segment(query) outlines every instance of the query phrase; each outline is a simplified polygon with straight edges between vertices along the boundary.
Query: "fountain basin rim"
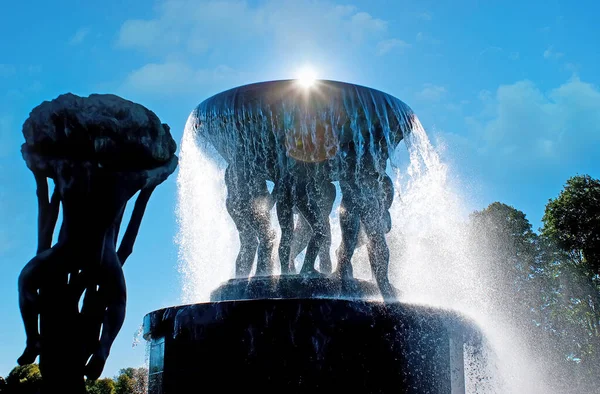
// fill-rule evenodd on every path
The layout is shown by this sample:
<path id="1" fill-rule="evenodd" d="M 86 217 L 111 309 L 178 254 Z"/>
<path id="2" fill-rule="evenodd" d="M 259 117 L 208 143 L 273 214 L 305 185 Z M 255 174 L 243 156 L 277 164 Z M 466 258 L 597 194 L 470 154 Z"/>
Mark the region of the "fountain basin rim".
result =
<path id="1" fill-rule="evenodd" d="M 145 340 L 149 341 L 154 338 L 158 338 L 173 334 L 175 321 L 180 314 L 188 312 L 193 314 L 195 309 L 209 308 L 214 305 L 257 304 L 289 303 L 304 304 L 309 303 L 338 304 L 356 308 L 384 309 L 389 313 L 402 313 L 408 311 L 412 313 L 418 310 L 422 315 L 445 320 L 449 328 L 465 332 L 474 337 L 480 336 L 479 329 L 472 319 L 457 311 L 433 306 L 409 303 L 400 301 L 387 301 L 368 299 L 364 300 L 356 299 L 310 298 L 274 298 L 270 299 L 253 299 L 218 301 L 210 301 L 185 304 L 157 309 L 144 315 L 142 335 Z"/>
<path id="2" fill-rule="evenodd" d="M 208 97 L 199 104 L 197 108 L 217 97 L 222 96 L 238 91 L 245 91 L 258 88 L 265 88 L 269 85 L 281 85 L 298 83 L 300 79 L 277 79 L 275 80 L 265 80 L 241 85 L 219 92 Z M 328 79 L 315 79 L 314 84 L 310 87 L 297 86 L 297 89 L 301 90 L 312 91 L 317 90 L 320 85 L 329 85 L 350 88 L 359 88 L 379 93 L 399 101 L 408 107 L 408 105 L 393 95 L 382 90 L 355 83 L 341 81 Z"/>

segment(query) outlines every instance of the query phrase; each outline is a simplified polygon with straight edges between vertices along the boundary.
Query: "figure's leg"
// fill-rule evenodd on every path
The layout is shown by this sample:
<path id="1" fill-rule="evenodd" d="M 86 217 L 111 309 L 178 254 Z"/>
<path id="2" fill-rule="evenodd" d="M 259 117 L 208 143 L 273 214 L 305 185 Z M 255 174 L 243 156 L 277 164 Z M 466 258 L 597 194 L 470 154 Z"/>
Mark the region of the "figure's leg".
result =
<path id="1" fill-rule="evenodd" d="M 309 183 L 304 186 L 304 193 L 300 193 L 297 197 L 299 202 L 297 206 L 298 210 L 304 217 L 311 227 L 312 231 L 312 236 L 309 242 L 303 265 L 301 271 L 302 274 L 313 274 L 317 272 L 314 267 L 316 258 L 325 240 L 327 233 L 330 233 L 329 222 L 324 220 L 319 203 L 320 196 L 315 187 Z"/>
<path id="2" fill-rule="evenodd" d="M 26 349 L 17 361 L 19 365 L 31 364 L 39 354 L 40 350 L 40 336 L 38 328 L 39 310 L 39 296 L 38 291 L 47 275 L 47 270 L 57 263 L 54 258 L 58 256 L 59 247 L 55 247 L 39 254 L 29 261 L 22 270 L 18 279 L 19 308 L 24 325 L 26 336 Z"/>
<path id="3" fill-rule="evenodd" d="M 389 211 L 393 202 L 394 196 L 394 187 L 392 179 L 386 174 L 384 177 L 382 185 L 383 205 L 385 210 L 383 219 L 384 223 L 384 229 L 385 233 L 390 233 L 392 225 L 391 215 Z"/>
<path id="4" fill-rule="evenodd" d="M 382 295 L 385 300 L 391 299 L 395 299 L 396 295 L 389 281 L 388 273 L 389 259 L 389 249 L 385 237 L 385 209 L 382 202 L 375 198 L 363 204 L 361 208 L 361 218 L 364 225 L 366 235 L 368 240 L 367 245 L 369 259 L 373 276 L 377 283 Z"/>
<path id="5" fill-rule="evenodd" d="M 104 317 L 102 324 L 102 333 L 100 339 L 98 348 L 92 356 L 86 366 L 86 375 L 88 379 L 95 380 L 99 377 L 103 370 L 112 345 L 124 322 L 126 309 L 126 285 L 121 265 L 118 259 L 116 251 L 112 248 L 105 248 L 100 274 L 99 282 L 99 290 L 101 299 L 103 303 L 102 307 L 106 306 Z"/>
<path id="6" fill-rule="evenodd" d="M 272 274 L 273 268 L 273 258 L 272 258 L 275 236 L 275 234 L 271 227 L 270 213 L 269 204 L 266 204 L 266 201 L 261 201 L 261 203 L 252 210 L 252 217 L 256 234 L 259 242 L 258 249 L 256 275 L 260 275 L 260 276 Z"/>
<path id="7" fill-rule="evenodd" d="M 306 220 L 303 215 L 299 214 L 298 217 L 297 223 L 294 228 L 293 237 L 290 248 L 290 257 L 292 261 L 306 248 L 310 240 L 312 235 L 312 231 L 311 227 Z"/>
<path id="8" fill-rule="evenodd" d="M 250 274 L 258 245 L 256 234 L 252 226 L 250 216 L 250 210 L 245 210 L 241 208 L 240 204 L 236 204 L 229 198 L 226 203 L 227 209 L 235 224 L 238 231 L 239 240 L 240 244 L 240 248 L 236 259 L 235 274 L 237 278 L 247 278 Z"/>
<path id="9" fill-rule="evenodd" d="M 341 182 L 342 196 L 339 215 L 342 240 L 337 252 L 338 263 L 336 272 L 342 279 L 347 278 L 352 278 L 353 274 L 352 270 L 351 261 L 357 242 L 360 225 L 360 221 L 359 210 L 356 192 L 353 186 L 345 182 Z"/>
<path id="10" fill-rule="evenodd" d="M 241 225 L 238 228 L 238 232 L 240 244 L 240 249 L 236 261 L 235 274 L 237 278 L 248 278 L 251 272 L 253 261 L 257 251 L 258 241 L 255 233 L 248 224 L 245 226 Z"/>
<path id="11" fill-rule="evenodd" d="M 329 274 L 332 270 L 332 264 L 330 255 L 331 239 L 330 216 L 336 196 L 336 188 L 331 182 L 327 182 L 321 185 L 320 193 L 322 194 L 321 199 L 322 202 L 321 207 L 321 212 L 323 216 L 323 220 L 326 225 L 325 237 L 319 252 L 319 271 L 322 273 Z"/>
<path id="12" fill-rule="evenodd" d="M 290 184 L 286 183 L 285 185 L 282 185 L 277 197 L 276 209 L 278 220 L 281 230 L 281 237 L 278 251 L 281 267 L 281 274 L 290 274 L 296 272 L 293 263 L 290 258 L 290 247 L 294 231 L 293 210 L 293 201 Z"/>

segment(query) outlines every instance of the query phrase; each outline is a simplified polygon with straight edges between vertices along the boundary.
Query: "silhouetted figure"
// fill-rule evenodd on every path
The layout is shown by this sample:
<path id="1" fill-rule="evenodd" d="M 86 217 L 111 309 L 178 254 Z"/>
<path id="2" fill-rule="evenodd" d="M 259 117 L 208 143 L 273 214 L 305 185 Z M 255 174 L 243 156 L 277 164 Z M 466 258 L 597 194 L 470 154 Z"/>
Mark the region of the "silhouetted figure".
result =
<path id="1" fill-rule="evenodd" d="M 27 338 L 25 350 L 18 361 L 21 365 L 33 362 L 40 355 L 40 369 L 43 376 L 42 392 L 85 393 L 84 375 L 93 380 L 99 377 L 125 317 L 126 289 L 122 266 L 132 251 L 146 206 L 153 190 L 173 173 L 177 165 L 176 146 L 167 124 L 162 124 L 156 115 L 143 106 L 113 95 L 91 95 L 87 97 L 64 94 L 33 109 L 23 126 L 24 142 L 21 153 L 36 180 L 38 205 L 37 254 L 24 267 L 18 278 L 19 304 Z M 127 202 L 139 191 L 132 216 L 117 250 L 117 237 Z M 60 210 L 62 214 L 62 223 L 56 244 L 51 245 Z M 54 181 L 54 192 L 49 196 L 48 178 Z"/>
<path id="2" fill-rule="evenodd" d="M 390 233 L 392 224 L 391 221 L 391 216 L 389 210 L 393 202 L 394 194 L 394 189 L 393 182 L 389 176 L 385 175 L 382 180 L 382 190 L 384 194 L 384 204 L 385 210 L 383 219 L 385 228 L 385 233 Z M 356 247 L 354 248 L 356 249 L 360 248 L 368 243 L 368 239 L 366 235 L 364 225 L 361 220 L 359 234 Z"/>
<path id="3" fill-rule="evenodd" d="M 312 227 L 301 213 L 295 208 L 298 218 L 294 230 L 293 237 L 290 248 L 290 258 L 292 262 L 308 245 L 313 235 Z M 324 182 L 318 185 L 320 197 L 317 201 L 324 221 L 329 222 L 329 218 L 336 196 L 336 190 L 334 185 L 330 182 Z M 331 230 L 325 233 L 325 239 L 318 253 L 319 261 L 319 273 L 329 274 L 332 270 L 332 266 L 330 254 L 331 240 Z"/>
<path id="4" fill-rule="evenodd" d="M 266 179 L 254 174 L 242 167 L 237 167 L 230 164 L 225 171 L 225 183 L 227 187 L 227 193 L 226 207 L 238 230 L 240 243 L 240 249 L 236 261 L 236 277 L 241 278 L 249 276 L 251 271 L 255 255 L 257 255 L 256 275 L 271 275 L 273 267 L 272 255 L 274 244 L 275 234 L 271 227 L 270 214 L 274 201 L 267 188 Z"/>
<path id="5" fill-rule="evenodd" d="M 351 260 L 357 244 L 360 228 L 362 223 L 365 233 L 371 270 L 385 300 L 395 298 L 395 293 L 388 279 L 389 251 L 385 237 L 391 226 L 387 204 L 390 200 L 389 191 L 392 184 L 385 172 L 385 166 L 388 156 L 380 150 L 375 153 L 365 147 L 359 156 L 351 143 L 345 158 L 345 171 L 341 173 L 340 186 L 342 193 L 342 198 L 340 206 L 340 224 L 342 236 L 342 241 L 337 251 L 338 262 L 337 273 L 342 279 L 353 278 Z"/>
<path id="6" fill-rule="evenodd" d="M 331 233 L 329 221 L 329 214 L 323 211 L 322 206 L 327 206 L 323 202 L 330 198 L 332 185 L 326 176 L 322 164 L 297 162 L 290 159 L 290 165 L 287 173 L 276 183 L 275 190 L 277 215 L 281 230 L 281 237 L 279 247 L 279 255 L 282 274 L 294 273 L 295 269 L 291 252 L 291 246 L 294 235 L 294 207 L 310 227 L 311 235 L 300 274 L 311 275 L 318 274 L 314 266 L 317 257 L 322 249 L 328 253 L 331 242 Z M 335 188 L 333 190 L 335 197 Z"/>
<path id="7" fill-rule="evenodd" d="M 125 315 L 126 289 L 121 265 L 131 253 L 146 205 L 154 188 L 165 180 L 173 171 L 176 165 L 176 157 L 162 167 L 152 170 L 122 173 L 104 169 L 87 161 L 77 162 L 70 160 L 36 158 L 36 154 L 24 152 L 29 164 L 40 163 L 40 171 L 33 169 L 38 187 L 39 224 L 38 241 L 38 253 L 23 269 L 19 277 L 19 302 L 27 336 L 26 349 L 18 361 L 20 365 L 33 363 L 42 349 L 38 327 L 38 317 L 40 313 L 40 298 L 44 295 L 40 291 L 56 273 L 70 276 L 68 284 L 72 285 L 74 294 L 81 294 L 86 291 L 82 311 L 83 320 L 94 314 L 96 324 L 88 324 L 87 328 L 92 328 L 92 340 L 86 344 L 86 360 L 91 356 L 86 368 L 86 375 L 91 379 L 97 379 L 101 373 L 113 343 L 123 323 Z M 127 201 L 141 190 L 118 253 L 116 247 L 118 229 Z M 61 230 L 57 244 L 49 247 L 58 214 L 59 202 L 63 208 L 63 218 Z M 55 188 L 52 198 L 48 203 L 48 188 L 45 172 L 54 179 Z"/>

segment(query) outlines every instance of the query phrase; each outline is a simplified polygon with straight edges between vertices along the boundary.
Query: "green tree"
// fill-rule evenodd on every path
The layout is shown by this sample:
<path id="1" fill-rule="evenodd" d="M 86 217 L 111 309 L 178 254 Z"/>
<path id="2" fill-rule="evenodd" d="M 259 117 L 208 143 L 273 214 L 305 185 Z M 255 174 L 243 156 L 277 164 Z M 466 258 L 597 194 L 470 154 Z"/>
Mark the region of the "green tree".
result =
<path id="1" fill-rule="evenodd" d="M 590 377 L 596 376 L 600 357 L 600 181 L 587 175 L 570 177 L 557 198 L 549 200 L 546 206 L 541 233 L 547 244 L 552 246 L 553 254 L 545 258 L 545 274 L 551 282 L 547 306 L 551 316 L 548 323 L 549 331 L 557 337 L 557 345 L 562 347 L 566 360 L 572 363 L 571 369 L 576 369 L 579 375 Z"/>
<path id="2" fill-rule="evenodd" d="M 114 380 L 109 378 L 105 378 L 103 379 L 99 379 L 95 381 L 86 381 L 86 392 L 89 394 L 116 394 L 116 385 Z"/>
<path id="3" fill-rule="evenodd" d="M 116 377 L 115 394 L 143 394 L 147 393 L 148 387 L 148 370 L 145 368 L 126 368 L 120 370 L 118 376 Z"/>
<path id="4" fill-rule="evenodd" d="M 570 177 L 557 198 L 549 200 L 542 220 L 544 224 L 542 233 L 554 241 L 563 250 L 568 253 L 573 261 L 581 264 L 582 272 L 591 277 L 600 274 L 600 180 L 592 178 L 588 175 Z"/>
<path id="5" fill-rule="evenodd" d="M 525 302 L 527 297 L 528 283 L 530 275 L 536 264 L 536 249 L 537 235 L 532 231 L 532 227 L 525 214 L 511 206 L 495 201 L 482 211 L 476 211 L 470 215 L 471 241 L 476 252 L 474 257 L 484 263 L 485 272 L 482 278 L 487 289 L 494 295 L 492 299 L 500 306 L 512 306 L 517 302 Z M 511 307 L 511 311 L 515 310 Z"/>
<path id="6" fill-rule="evenodd" d="M 33 394 L 37 393 L 41 386 L 41 373 L 37 364 L 28 364 L 30 365 L 19 366 L 15 367 L 9 374 L 6 379 L 6 385 L 7 383 L 6 391 L 13 394 Z"/>

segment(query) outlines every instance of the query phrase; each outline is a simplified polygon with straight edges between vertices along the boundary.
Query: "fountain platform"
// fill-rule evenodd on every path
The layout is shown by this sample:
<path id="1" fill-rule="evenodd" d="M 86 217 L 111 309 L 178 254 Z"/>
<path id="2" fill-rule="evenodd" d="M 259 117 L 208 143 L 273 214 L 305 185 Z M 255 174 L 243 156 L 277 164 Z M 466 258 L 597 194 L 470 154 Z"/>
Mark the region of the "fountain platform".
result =
<path id="1" fill-rule="evenodd" d="M 332 298 L 344 294 L 337 281 L 325 278 L 309 279 L 315 283 L 321 283 L 321 290 L 329 289 L 327 294 L 323 291 L 292 297 L 285 289 L 304 278 L 273 277 L 230 281 L 212 293 L 213 300 L 240 296 L 246 299 L 224 300 L 166 308 L 149 313 L 144 320 L 144 337 L 150 344 L 150 394 L 167 394 L 201 392 L 212 386 L 226 392 L 311 393 L 352 392 L 373 393 L 464 393 L 464 344 L 476 336 L 476 329 L 467 319 L 451 311 L 403 303 L 350 298 L 350 293 L 345 294 L 346 299 Z M 374 283 L 359 280 L 352 288 L 368 292 L 377 288 Z M 279 290 L 277 298 L 260 297 Z"/>
<path id="2" fill-rule="evenodd" d="M 354 279 L 341 280 L 333 275 L 329 276 L 318 274 L 315 276 L 293 275 L 271 276 L 255 276 L 250 278 L 232 279 L 226 282 L 213 291 L 210 297 L 210 301 L 226 301 L 260 299 L 286 299 L 293 298 L 300 299 L 309 298 L 346 299 L 381 300 L 381 294 L 376 284 L 370 281 Z"/>

